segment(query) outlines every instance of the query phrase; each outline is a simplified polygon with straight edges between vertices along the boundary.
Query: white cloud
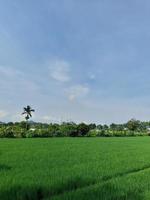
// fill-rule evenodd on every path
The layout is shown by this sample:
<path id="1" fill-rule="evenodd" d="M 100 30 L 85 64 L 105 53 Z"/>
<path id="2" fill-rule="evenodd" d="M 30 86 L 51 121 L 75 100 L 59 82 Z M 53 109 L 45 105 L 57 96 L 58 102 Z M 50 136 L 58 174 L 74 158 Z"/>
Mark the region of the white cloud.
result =
<path id="1" fill-rule="evenodd" d="M 72 101 L 78 98 L 81 98 L 86 96 L 89 92 L 89 88 L 87 86 L 79 85 L 74 85 L 76 86 L 72 86 L 66 90 L 67 95 L 70 101 Z"/>
<path id="2" fill-rule="evenodd" d="M 61 82 L 67 82 L 71 80 L 70 73 L 69 75 L 70 69 L 70 64 L 68 62 L 64 61 L 61 61 L 57 60 L 51 63 L 49 68 L 50 70 L 50 76 L 54 79 Z"/>

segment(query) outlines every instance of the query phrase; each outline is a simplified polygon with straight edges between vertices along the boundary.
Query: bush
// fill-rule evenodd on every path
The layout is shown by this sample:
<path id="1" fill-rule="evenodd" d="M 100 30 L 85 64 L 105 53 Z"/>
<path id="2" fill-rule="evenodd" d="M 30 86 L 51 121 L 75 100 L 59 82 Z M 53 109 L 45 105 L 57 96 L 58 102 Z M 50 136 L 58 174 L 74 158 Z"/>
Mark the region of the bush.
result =
<path id="1" fill-rule="evenodd" d="M 59 125 L 57 124 L 51 124 L 48 126 L 49 136 L 50 137 L 57 136 L 57 134 L 59 130 Z"/>
<path id="2" fill-rule="evenodd" d="M 48 129 L 36 129 L 34 130 L 29 130 L 26 132 L 26 136 L 27 138 L 36 137 L 49 137 L 49 133 Z"/>
<path id="3" fill-rule="evenodd" d="M 78 128 L 76 124 L 72 123 L 64 123 L 60 125 L 59 130 L 61 134 L 61 136 L 70 136 L 74 137 L 79 135 L 78 132 Z"/>
<path id="4" fill-rule="evenodd" d="M 5 127 L 7 128 L 3 127 L 5 128 L 1 128 L 0 133 L 0 137 L 2 138 L 6 137 L 7 138 L 13 138 L 14 137 L 14 133 L 12 127 Z"/>
<path id="5" fill-rule="evenodd" d="M 106 136 L 105 135 L 105 130 L 102 129 L 102 130 L 97 131 L 97 136 L 102 137 Z"/>
<path id="6" fill-rule="evenodd" d="M 144 131 L 146 132 L 135 132 L 134 135 L 137 136 L 148 136 L 148 132 Z"/>
<path id="7" fill-rule="evenodd" d="M 37 132 L 32 130 L 28 130 L 26 133 L 26 138 L 29 138 L 38 137 L 38 133 Z"/>
<path id="8" fill-rule="evenodd" d="M 125 136 L 124 132 L 122 131 L 114 131 L 112 136 L 121 137 Z"/>
<path id="9" fill-rule="evenodd" d="M 92 130 L 91 130 L 87 133 L 87 137 L 96 137 L 98 133 L 98 131 L 94 129 Z"/>
<path id="10" fill-rule="evenodd" d="M 126 134 L 126 136 L 135 136 L 135 132 L 133 131 L 127 131 Z"/>

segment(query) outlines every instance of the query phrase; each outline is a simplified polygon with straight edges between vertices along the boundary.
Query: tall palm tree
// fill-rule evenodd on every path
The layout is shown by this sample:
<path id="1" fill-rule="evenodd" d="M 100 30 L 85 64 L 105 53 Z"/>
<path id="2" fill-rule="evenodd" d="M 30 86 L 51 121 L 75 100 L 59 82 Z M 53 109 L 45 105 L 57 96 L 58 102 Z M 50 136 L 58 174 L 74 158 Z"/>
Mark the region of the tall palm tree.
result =
<path id="1" fill-rule="evenodd" d="M 28 104 L 28 106 L 23 108 L 24 109 L 24 113 L 23 111 L 22 115 L 25 115 L 26 123 L 26 128 L 28 131 L 28 121 L 32 116 L 32 112 L 35 112 L 34 108 L 33 110 Z"/>

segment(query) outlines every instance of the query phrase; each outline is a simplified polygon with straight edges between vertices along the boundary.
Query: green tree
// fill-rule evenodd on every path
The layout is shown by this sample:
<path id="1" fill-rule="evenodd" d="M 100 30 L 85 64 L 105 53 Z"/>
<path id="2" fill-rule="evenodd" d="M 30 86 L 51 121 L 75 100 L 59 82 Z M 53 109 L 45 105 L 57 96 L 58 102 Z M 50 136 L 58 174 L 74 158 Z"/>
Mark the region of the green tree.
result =
<path id="1" fill-rule="evenodd" d="M 110 125 L 110 129 L 114 131 L 115 130 L 117 129 L 117 124 L 113 123 Z"/>
<path id="2" fill-rule="evenodd" d="M 96 128 L 99 130 L 102 130 L 103 128 L 103 127 L 100 123 L 99 126 L 98 124 Z"/>
<path id="3" fill-rule="evenodd" d="M 78 128 L 76 124 L 71 122 L 72 123 L 63 123 L 59 126 L 59 130 L 63 137 L 64 136 L 72 136 L 73 137 L 78 136 Z"/>
<path id="4" fill-rule="evenodd" d="M 110 127 L 106 124 L 103 125 L 103 130 L 108 130 L 109 128 Z"/>
<path id="5" fill-rule="evenodd" d="M 78 131 L 79 135 L 84 136 L 88 133 L 90 129 L 88 125 L 84 123 L 80 123 L 78 126 Z"/>
<path id="6" fill-rule="evenodd" d="M 95 123 L 91 123 L 90 125 L 89 123 L 89 129 L 92 130 L 96 128 L 96 124 Z"/>
<path id="7" fill-rule="evenodd" d="M 139 129 L 140 125 L 141 124 L 139 120 L 133 119 L 132 119 L 128 121 L 127 124 L 127 128 L 132 131 L 135 131 Z"/>
<path id="8" fill-rule="evenodd" d="M 29 127 L 28 125 L 28 121 L 32 116 L 32 112 L 35 112 L 34 108 L 33 110 L 28 104 L 28 106 L 23 108 L 24 110 L 22 114 L 23 115 L 25 115 L 26 124 L 26 128 L 28 131 Z"/>

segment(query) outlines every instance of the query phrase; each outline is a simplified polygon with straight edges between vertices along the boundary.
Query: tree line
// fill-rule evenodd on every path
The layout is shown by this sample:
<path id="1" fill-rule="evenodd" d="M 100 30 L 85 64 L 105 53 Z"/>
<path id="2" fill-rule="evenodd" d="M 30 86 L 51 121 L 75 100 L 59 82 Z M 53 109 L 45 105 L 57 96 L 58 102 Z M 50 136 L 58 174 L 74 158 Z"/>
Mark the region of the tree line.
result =
<path id="1" fill-rule="evenodd" d="M 97 125 L 94 123 L 89 124 L 83 123 L 75 124 L 77 123 L 71 122 L 64 122 L 60 124 L 56 123 L 37 123 L 29 120 L 32 116 L 32 112 L 35 112 L 34 108 L 33 110 L 28 104 L 28 106 L 23 108 L 23 112 L 22 115 L 25 115 L 25 121 L 19 122 L 0 123 L 0 137 L 3 138 L 7 137 L 14 138 L 22 138 L 43 137 L 99 137 L 97 136 L 102 137 L 123 136 L 139 136 L 150 135 L 150 121 L 148 122 L 142 122 L 138 120 L 134 119 L 129 120 L 127 123 L 121 124 L 117 124 L 113 123 L 109 125 L 105 124 L 103 125 L 101 124 Z"/>
<path id="2" fill-rule="evenodd" d="M 2 138 L 6 137 L 19 138 L 46 137 L 102 137 L 123 136 L 139 136 L 150 135 L 149 129 L 150 125 L 150 122 L 142 122 L 138 120 L 134 119 L 129 120 L 128 122 L 123 124 L 119 124 L 113 123 L 109 125 L 105 124 L 98 124 L 90 123 L 92 124 L 80 123 L 79 124 L 72 122 L 64 122 L 60 124 L 56 123 L 39 123 L 31 121 L 26 120 L 29 122 L 24 121 L 20 122 L 16 122 L 0 123 L 0 137 Z"/>

